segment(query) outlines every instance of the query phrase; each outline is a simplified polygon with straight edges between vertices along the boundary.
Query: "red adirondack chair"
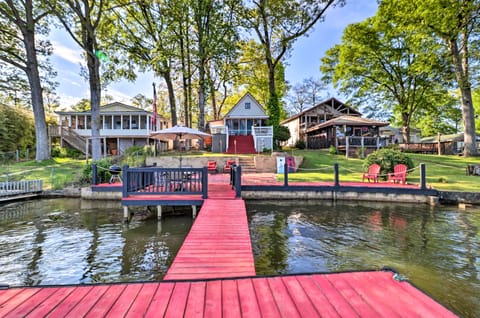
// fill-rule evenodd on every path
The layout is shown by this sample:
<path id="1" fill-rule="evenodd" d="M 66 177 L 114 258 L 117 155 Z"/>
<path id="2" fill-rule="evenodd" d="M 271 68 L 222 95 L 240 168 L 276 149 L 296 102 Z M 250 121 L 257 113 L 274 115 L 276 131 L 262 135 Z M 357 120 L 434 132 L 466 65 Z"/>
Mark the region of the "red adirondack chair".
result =
<path id="1" fill-rule="evenodd" d="M 217 166 L 217 165 L 216 161 L 212 160 L 209 160 L 207 163 L 207 171 L 210 172 L 216 173 L 218 171 Z"/>
<path id="2" fill-rule="evenodd" d="M 362 177 L 362 181 L 363 183 L 365 179 L 367 179 L 369 183 L 371 178 L 375 183 L 378 182 L 378 177 L 380 173 L 381 168 L 380 165 L 376 164 L 371 164 L 373 165 L 370 165 L 368 172 L 363 173 Z"/>
<path id="3" fill-rule="evenodd" d="M 224 172 L 230 172 L 231 166 L 236 164 L 236 160 L 234 159 L 229 159 L 231 160 L 227 160 L 224 168 Z"/>
<path id="4" fill-rule="evenodd" d="M 396 183 L 398 182 L 404 184 L 406 183 L 406 178 L 408 167 L 404 164 L 398 164 L 394 166 L 394 172 L 388 174 L 388 181 L 391 182 Z"/>

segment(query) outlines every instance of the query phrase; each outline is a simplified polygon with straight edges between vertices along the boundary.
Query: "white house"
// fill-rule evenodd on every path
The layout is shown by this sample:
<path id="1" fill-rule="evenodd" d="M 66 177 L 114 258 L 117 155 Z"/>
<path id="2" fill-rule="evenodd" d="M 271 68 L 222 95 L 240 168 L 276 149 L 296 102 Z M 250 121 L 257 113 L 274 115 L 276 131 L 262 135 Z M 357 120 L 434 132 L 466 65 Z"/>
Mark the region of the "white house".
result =
<path id="1" fill-rule="evenodd" d="M 273 128 L 266 125 L 269 117 L 263 107 L 259 103 L 250 93 L 246 93 L 224 117 L 223 122 L 217 121 L 210 123 L 210 131 L 212 134 L 212 150 L 218 152 L 243 153 L 252 153 L 273 148 Z"/>
<path id="2" fill-rule="evenodd" d="M 100 107 L 100 135 L 102 138 L 102 149 L 105 154 L 121 154 L 128 148 L 134 145 L 147 145 L 149 142 L 149 136 L 151 132 L 157 131 L 168 127 L 169 123 L 161 116 L 157 114 L 154 124 L 153 118 L 154 114 L 145 110 L 118 102 L 114 102 Z M 85 153 L 89 147 L 91 136 L 91 111 L 58 111 L 58 126 L 49 127 L 50 137 L 59 137 L 62 145 L 65 142 Z"/>

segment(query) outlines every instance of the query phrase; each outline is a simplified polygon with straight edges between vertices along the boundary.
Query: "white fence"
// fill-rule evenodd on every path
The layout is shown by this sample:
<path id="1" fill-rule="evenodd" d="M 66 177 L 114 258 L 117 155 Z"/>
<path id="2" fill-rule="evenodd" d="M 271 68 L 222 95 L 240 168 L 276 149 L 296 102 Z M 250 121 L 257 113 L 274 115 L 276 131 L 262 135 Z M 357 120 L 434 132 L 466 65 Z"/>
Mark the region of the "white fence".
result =
<path id="1" fill-rule="evenodd" d="M 0 196 L 7 196 L 32 193 L 37 193 L 42 192 L 43 184 L 43 180 L 27 180 L 25 181 L 18 181 L 0 182 Z"/>
<path id="2" fill-rule="evenodd" d="M 261 152 L 265 149 L 273 149 L 273 127 L 271 126 L 262 126 L 258 127 L 252 127 L 252 134 L 254 138 L 254 143 L 255 149 L 257 152 Z"/>

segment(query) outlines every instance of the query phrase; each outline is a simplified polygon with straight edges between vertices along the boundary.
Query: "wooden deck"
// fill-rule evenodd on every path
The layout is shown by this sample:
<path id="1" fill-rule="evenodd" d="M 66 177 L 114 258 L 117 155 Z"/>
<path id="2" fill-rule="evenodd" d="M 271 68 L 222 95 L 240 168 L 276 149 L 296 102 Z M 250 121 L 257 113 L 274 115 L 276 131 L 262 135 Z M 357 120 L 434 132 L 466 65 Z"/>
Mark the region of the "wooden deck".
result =
<path id="1" fill-rule="evenodd" d="M 205 200 L 198 217 L 192 227 L 176 257 L 166 275 L 164 279 L 194 279 L 251 276 L 255 275 L 254 261 L 251 244 L 245 204 L 242 199 L 231 199 L 218 197 Z M 217 188 L 224 187 L 226 197 L 230 190 L 228 186 L 217 184 Z M 234 192 L 229 195 L 234 197 Z"/>
<path id="2" fill-rule="evenodd" d="M 244 201 L 236 197 L 225 176 L 215 176 L 208 180 L 208 199 L 201 198 L 203 204 L 199 214 L 163 281 L 89 285 L 0 288 L 0 317 L 218 317 L 456 317 L 453 313 L 405 281 L 398 281 L 392 271 L 358 272 L 323 274 L 318 273 L 264 277 L 255 277 L 254 261 Z M 142 195 L 123 199 L 122 204 L 138 204 L 130 201 L 143 200 L 150 202 L 161 200 L 175 201 L 189 199 L 189 195 L 167 195 L 160 199 L 159 195 L 147 196 Z M 259 182 L 270 184 L 266 177 Z"/>
<path id="3" fill-rule="evenodd" d="M 0 317 L 175 317 L 364 317 L 456 317 L 454 314 L 408 283 L 395 280 L 392 272 L 384 272 L 359 272 L 347 273 L 294 275 L 271 277 L 257 277 L 192 281 L 171 281 L 140 283 L 79 286 L 13 288 L 0 290 Z"/>

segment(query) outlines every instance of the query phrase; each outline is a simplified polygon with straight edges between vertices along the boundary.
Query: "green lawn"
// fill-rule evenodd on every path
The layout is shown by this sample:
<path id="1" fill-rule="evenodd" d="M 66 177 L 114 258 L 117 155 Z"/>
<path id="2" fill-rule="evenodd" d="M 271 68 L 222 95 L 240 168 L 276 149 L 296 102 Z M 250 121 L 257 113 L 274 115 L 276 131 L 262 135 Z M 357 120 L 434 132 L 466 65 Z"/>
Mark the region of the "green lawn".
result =
<path id="1" fill-rule="evenodd" d="M 480 164 L 480 157 L 472 158 L 466 158 L 458 156 L 444 156 L 417 154 L 408 154 L 413 159 L 416 168 L 407 176 L 407 183 L 420 183 L 419 163 L 426 163 L 427 186 L 442 190 L 480 192 L 480 176 L 466 176 L 466 164 Z M 44 189 L 60 189 L 79 180 L 86 165 L 84 160 L 77 160 L 61 158 L 56 158 L 51 160 L 40 162 L 33 161 L 16 163 L 0 166 L 0 181 L 5 181 L 7 177 L 11 180 L 27 180 L 40 179 L 44 180 Z M 325 151 L 303 150 L 288 151 L 289 155 L 303 156 L 304 160 L 298 172 L 289 175 L 289 181 L 334 181 L 333 167 L 336 162 L 339 166 L 340 181 L 361 181 L 363 170 L 363 159 L 347 159 L 342 155 L 332 155 Z M 181 154 L 185 156 L 218 156 L 218 154 L 195 152 Z M 283 174 L 278 176 L 283 179 Z M 171 156 L 176 154 L 167 153 Z"/>
<path id="2" fill-rule="evenodd" d="M 0 165 L 0 181 L 13 180 L 43 180 L 43 189 L 61 189 L 78 181 L 80 178 L 86 165 L 85 160 L 77 160 L 65 158 L 55 158 L 53 159 L 40 162 L 32 161 L 15 163 Z"/>
<path id="3" fill-rule="evenodd" d="M 480 157 L 470 158 L 466 158 L 458 156 L 445 156 L 418 154 L 407 154 L 414 160 L 415 168 L 407 177 L 407 182 L 412 183 L 419 183 L 420 172 L 419 167 L 422 162 L 426 167 L 427 185 L 440 190 L 480 192 L 480 176 L 466 176 L 466 164 L 480 164 Z M 344 155 L 332 155 L 327 152 L 321 151 L 304 150 L 304 151 L 295 150 L 292 154 L 297 155 L 304 156 L 304 161 L 298 172 L 289 175 L 289 180 L 294 181 L 333 181 L 333 164 L 338 163 L 339 167 L 340 181 L 361 181 L 363 170 L 363 159 L 346 159 Z"/>

